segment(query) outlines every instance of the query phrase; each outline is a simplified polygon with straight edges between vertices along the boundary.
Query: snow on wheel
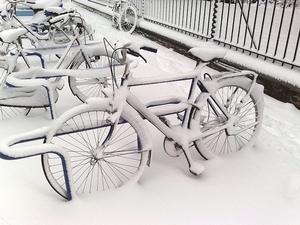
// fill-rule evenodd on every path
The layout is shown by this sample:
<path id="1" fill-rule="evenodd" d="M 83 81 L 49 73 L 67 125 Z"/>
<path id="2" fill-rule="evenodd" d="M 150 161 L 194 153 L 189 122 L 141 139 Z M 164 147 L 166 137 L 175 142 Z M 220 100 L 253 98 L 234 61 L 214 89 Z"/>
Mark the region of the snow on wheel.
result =
<path id="1" fill-rule="evenodd" d="M 127 33 L 132 33 L 134 30 L 136 26 L 137 22 L 137 16 L 136 9 L 133 7 L 129 5 L 124 8 L 120 15 L 119 24 L 120 22 L 119 26 L 120 30 Z"/>
<path id="2" fill-rule="evenodd" d="M 85 110 L 78 113 L 74 113 L 62 123 L 53 135 L 46 138 L 45 142 L 54 144 L 63 147 L 68 153 L 70 158 L 74 185 L 76 193 L 88 193 L 96 191 L 103 191 L 121 186 L 129 181 L 137 181 L 142 173 L 148 160 L 148 150 L 142 150 L 145 145 L 144 131 L 138 124 L 133 116 L 127 113 L 122 113 L 121 120 L 118 124 L 111 124 L 107 119 L 111 115 L 104 110 Z M 66 198 L 67 198 L 63 169 L 60 162 L 60 158 L 54 154 L 46 154 L 42 156 L 42 164 L 45 175 L 49 183 L 57 193 Z"/>
<path id="3" fill-rule="evenodd" d="M 19 115 L 28 113 L 30 109 L 28 108 L 21 107 L 5 106 L 0 106 L 0 120 L 3 120 L 7 119 L 12 118 Z"/>
<path id="4" fill-rule="evenodd" d="M 69 75 L 68 80 L 70 89 L 72 93 L 76 96 L 84 103 L 87 99 L 91 97 L 104 97 L 102 92 L 103 88 L 112 86 L 112 81 L 111 77 L 99 78 L 81 78 L 70 76 Z M 83 69 L 100 68 L 104 68 L 109 67 L 109 60 L 116 64 L 116 62 L 109 57 L 105 56 L 100 56 L 96 55 L 89 58 L 89 63 L 85 61 L 83 57 L 80 57 L 69 69 Z M 117 82 L 119 82 L 122 76 L 116 76 Z"/>
<path id="5" fill-rule="evenodd" d="M 200 110 L 194 109 L 193 119 L 189 122 L 192 129 L 199 127 L 204 134 L 203 138 L 195 142 L 195 146 L 199 153 L 206 158 L 211 158 L 211 152 L 215 154 L 224 154 L 238 151 L 247 146 L 251 146 L 256 139 L 262 124 L 263 110 L 264 106 L 263 97 L 263 87 L 257 83 L 249 95 L 249 90 L 252 81 L 250 79 L 243 77 L 236 77 L 221 80 L 217 89 L 215 92 L 215 98 L 231 116 L 229 121 L 217 107 L 213 99 L 209 96 L 201 100 L 202 102 Z"/>

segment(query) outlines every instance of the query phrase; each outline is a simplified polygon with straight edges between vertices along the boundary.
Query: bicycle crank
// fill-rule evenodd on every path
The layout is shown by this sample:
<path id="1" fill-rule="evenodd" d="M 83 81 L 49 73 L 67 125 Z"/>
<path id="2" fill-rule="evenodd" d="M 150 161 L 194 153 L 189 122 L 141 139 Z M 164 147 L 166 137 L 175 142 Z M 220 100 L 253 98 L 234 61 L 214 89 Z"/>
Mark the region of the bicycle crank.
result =
<path id="1" fill-rule="evenodd" d="M 165 138 L 163 144 L 164 149 L 167 154 L 172 157 L 179 157 L 180 155 L 183 151 L 181 147 L 174 141 L 166 137 Z"/>

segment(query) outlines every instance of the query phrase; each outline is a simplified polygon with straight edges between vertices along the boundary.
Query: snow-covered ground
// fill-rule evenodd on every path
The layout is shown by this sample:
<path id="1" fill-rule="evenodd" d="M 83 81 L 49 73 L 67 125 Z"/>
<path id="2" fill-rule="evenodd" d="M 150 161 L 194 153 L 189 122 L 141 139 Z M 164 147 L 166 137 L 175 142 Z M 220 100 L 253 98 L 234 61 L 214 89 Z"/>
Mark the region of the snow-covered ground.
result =
<path id="1" fill-rule="evenodd" d="M 241 152 L 205 161 L 200 156 L 194 155 L 195 159 L 201 161 L 206 168 L 205 172 L 199 177 L 194 176 L 189 173 L 184 157 L 172 158 L 165 154 L 162 145 L 163 136 L 149 124 L 154 144 L 153 156 L 151 167 L 146 169 L 139 182 L 118 189 L 79 196 L 70 202 L 64 200 L 54 192 L 48 184 L 43 174 L 39 157 L 30 158 L 16 161 L 0 161 L 0 224 L 23 224 L 34 225 L 73 224 L 181 224 L 250 224 L 300 224 L 300 148 L 300 111 L 290 104 L 279 102 L 265 95 L 266 105 L 261 133 L 254 147 Z M 158 54 L 145 53 L 144 55 L 148 60 L 147 64 L 141 63 L 134 73 L 140 76 L 157 76 L 164 73 L 174 73 L 191 70 L 195 62 L 157 44 L 152 42 L 159 50 Z M 0 139 L 15 133 L 30 130 L 51 123 L 49 119 L 49 113 L 41 109 L 32 111 L 28 117 L 22 116 L 10 120 L 0 121 Z M 77 7 L 82 14 L 96 29 L 96 39 L 101 40 L 104 35 L 112 42 L 119 40 L 123 42 L 145 40 L 141 35 L 125 35 L 111 27 L 111 22 L 97 15 Z M 57 108 L 60 113 L 73 106 L 81 103 L 72 95 L 66 86 L 61 93 Z M 155 86 L 148 90 L 143 90 L 144 94 L 143 98 L 148 98 L 155 94 L 175 91 L 183 94 L 187 91 L 183 87 L 176 85 L 167 85 L 164 90 L 161 86 Z M 68 2 L 69 8 L 73 4 Z"/>

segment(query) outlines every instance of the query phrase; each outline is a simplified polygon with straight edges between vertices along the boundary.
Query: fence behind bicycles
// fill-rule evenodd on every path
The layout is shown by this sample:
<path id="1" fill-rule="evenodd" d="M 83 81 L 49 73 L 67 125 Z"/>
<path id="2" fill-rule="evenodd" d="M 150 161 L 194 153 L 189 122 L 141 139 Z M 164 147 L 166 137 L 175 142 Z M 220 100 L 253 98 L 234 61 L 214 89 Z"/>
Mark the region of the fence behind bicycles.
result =
<path id="1" fill-rule="evenodd" d="M 255 0 L 228 0 L 220 1 L 216 0 L 212 1 L 208 0 L 130 0 L 138 8 L 138 15 L 142 17 L 146 20 L 201 39 L 208 40 L 213 40 L 220 44 L 246 53 L 251 55 L 260 56 L 273 62 L 278 62 L 291 68 L 300 68 L 300 52 L 299 48 L 300 36 L 300 8 L 290 0 L 259 1 Z M 114 0 L 89 0 L 107 6 L 111 6 Z"/>

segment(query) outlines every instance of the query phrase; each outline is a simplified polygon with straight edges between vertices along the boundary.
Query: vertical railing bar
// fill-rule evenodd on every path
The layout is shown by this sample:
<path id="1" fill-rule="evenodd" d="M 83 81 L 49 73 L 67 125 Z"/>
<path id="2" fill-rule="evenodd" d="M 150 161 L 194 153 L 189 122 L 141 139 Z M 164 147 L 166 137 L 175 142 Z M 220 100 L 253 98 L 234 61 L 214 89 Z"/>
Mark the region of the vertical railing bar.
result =
<path id="1" fill-rule="evenodd" d="M 181 17 L 183 16 L 182 13 L 181 7 L 182 9 L 181 4 L 182 6 L 182 0 L 179 0 L 178 11 L 178 16 L 179 14 L 178 21 L 178 26 L 180 29 L 181 23 Z"/>
<path id="2" fill-rule="evenodd" d="M 154 2 L 156 2 L 156 5 L 154 9 L 154 12 L 156 15 L 155 19 L 156 17 L 158 22 L 159 21 L 160 21 L 161 14 L 160 13 L 161 6 L 161 2 L 155 0 Z"/>
<path id="3" fill-rule="evenodd" d="M 155 2 L 152 1 L 151 7 L 152 6 L 151 8 L 150 6 L 151 10 L 150 18 L 154 18 L 154 17 L 153 13 L 154 15 Z"/>
<path id="4" fill-rule="evenodd" d="M 251 34 L 251 30 L 250 32 L 249 28 L 249 19 L 251 7 L 251 4 L 252 3 L 248 4 L 248 8 L 247 17 L 246 16 L 245 21 L 247 28 L 246 30 L 245 28 L 244 41 L 243 46 L 247 45 L 246 44 L 247 36 L 247 32 L 249 30 L 250 37 L 251 38 L 253 39 Z"/>
<path id="5" fill-rule="evenodd" d="M 189 23 L 188 30 L 191 31 L 192 31 L 191 26 L 192 28 L 193 14 L 194 16 L 193 5 L 193 1 L 195 0 L 190 0 L 189 15 Z"/>
<path id="6" fill-rule="evenodd" d="M 172 24 L 170 22 L 170 16 L 169 18 L 170 12 L 170 1 L 168 1 L 170 0 L 166 1 L 166 8 L 165 12 L 166 10 L 166 14 L 165 18 L 168 24 Z"/>
<path id="7" fill-rule="evenodd" d="M 160 18 L 159 7 L 160 9 L 159 2 L 158 1 L 154 1 L 155 3 L 154 8 L 153 6 L 153 11 L 154 17 L 156 20 L 157 21 L 161 20 L 160 19 Z"/>
<path id="8" fill-rule="evenodd" d="M 266 14 L 268 5 L 268 1 L 266 1 L 264 5 L 265 6 L 263 15 L 263 19 L 262 21 L 260 34 L 258 47 L 258 51 L 260 50 L 262 39 L 264 31 L 264 29 L 263 29 L 265 24 Z"/>
<path id="9" fill-rule="evenodd" d="M 269 48 L 272 30 L 274 19 L 275 15 L 275 11 L 277 2 L 277 0 L 275 0 L 272 14 L 271 23 L 269 30 L 269 32 L 267 44 L 265 51 L 265 54 L 268 52 Z"/>
<path id="10" fill-rule="evenodd" d="M 291 18 L 290 20 L 291 20 L 288 32 L 286 44 L 284 52 L 283 59 L 285 59 L 287 51 L 289 45 L 289 41 L 292 28 L 292 27 L 294 23 L 294 17 L 296 5 L 296 2 L 294 2 L 293 7 Z"/>
<path id="11" fill-rule="evenodd" d="M 164 6 L 163 11 L 164 12 L 163 15 L 164 16 L 163 21 L 167 23 L 168 23 L 167 20 L 168 22 L 167 16 L 168 16 L 167 12 L 168 6 L 168 2 L 170 1 L 165 1 L 167 0 L 163 1 L 164 2 Z"/>
<path id="12" fill-rule="evenodd" d="M 184 26 L 184 22 L 185 14 L 185 0 L 183 0 L 182 14 L 183 16 L 182 15 L 181 28 L 185 27 Z"/>
<path id="13" fill-rule="evenodd" d="M 177 12 L 178 17 L 177 22 L 177 26 L 179 29 L 180 25 L 181 20 L 180 19 L 182 15 L 181 14 L 181 9 L 180 11 L 181 5 L 181 0 L 176 0 L 178 4 L 177 5 L 178 14 Z"/>
<path id="14" fill-rule="evenodd" d="M 235 24 L 235 20 L 237 12 L 237 3 L 238 5 L 237 1 L 235 1 L 234 12 L 232 23 L 232 25 L 231 38 L 230 43 L 232 43 L 234 35 Z"/>
<path id="15" fill-rule="evenodd" d="M 174 24 L 177 25 L 177 13 L 178 15 L 177 10 L 177 4 L 178 0 L 174 0 L 174 2 L 175 2 L 173 6 L 174 16 Z"/>
<path id="16" fill-rule="evenodd" d="M 153 20 L 155 18 L 156 20 L 160 19 L 158 18 L 159 14 L 158 16 L 158 10 L 155 11 L 155 7 L 156 8 L 158 3 L 156 2 L 158 1 L 151 1 L 153 2 L 152 7 L 153 5 L 152 9 L 152 13 L 153 17 L 152 16 Z"/>
<path id="17" fill-rule="evenodd" d="M 218 28 L 219 32 L 219 37 L 218 38 L 220 39 L 222 35 L 223 31 L 222 28 L 224 15 L 225 6 L 224 8 L 225 1 L 222 1 L 222 9 L 220 14 L 220 18 L 219 22 L 220 20 L 219 26 L 219 30 Z"/>
<path id="18" fill-rule="evenodd" d="M 163 9 L 164 11 L 164 7 L 163 4 L 164 6 L 164 1 L 160 1 L 160 8 L 159 6 L 160 14 L 160 20 L 162 23 L 164 15 Z"/>
<path id="19" fill-rule="evenodd" d="M 291 62 L 295 62 L 296 58 L 297 58 L 297 54 L 299 49 L 297 48 L 299 48 L 300 36 L 300 29 L 299 29 L 297 42 L 296 43 L 295 52 L 293 57 L 293 61 Z"/>
<path id="20" fill-rule="evenodd" d="M 238 34 L 237 37 L 237 45 L 239 43 L 240 31 L 242 19 L 243 12 L 244 0 L 241 5 L 240 3 L 240 0 L 237 0 L 238 3 L 240 7 L 241 11 L 240 17 L 239 20 Z"/>
<path id="21" fill-rule="evenodd" d="M 147 15 L 148 13 L 147 17 L 151 18 L 152 11 L 153 5 L 153 1 L 152 4 L 148 1 L 148 8 L 147 12 L 148 10 Z M 146 16 L 146 15 L 145 14 L 145 16 Z"/>
<path id="22" fill-rule="evenodd" d="M 281 17 L 280 24 L 279 28 L 278 33 L 276 44 L 274 55 L 274 56 L 277 55 L 278 48 L 279 42 L 279 41 L 281 38 L 282 25 L 283 23 L 285 12 L 286 8 L 285 10 L 286 2 L 286 0 L 284 0 L 284 5 L 282 11 Z"/>
<path id="23" fill-rule="evenodd" d="M 183 17 L 182 12 L 181 8 L 182 10 L 182 0 L 179 0 L 179 5 L 178 9 L 179 13 L 178 24 L 179 29 L 181 26 L 181 18 Z"/>
<path id="24" fill-rule="evenodd" d="M 186 5 L 185 20 L 185 26 L 184 27 L 186 31 L 188 27 L 188 18 L 190 18 L 189 13 L 189 4 L 190 0 L 186 0 L 185 3 L 186 1 Z"/>
<path id="25" fill-rule="evenodd" d="M 182 15 L 180 14 L 182 13 L 181 10 L 181 0 L 176 0 L 179 1 L 177 6 L 178 14 L 179 15 L 178 18 L 178 25 L 176 26 L 180 27 L 181 19 Z"/>
<path id="26" fill-rule="evenodd" d="M 194 0 L 190 0 L 190 4 L 189 13 L 190 11 L 189 16 L 189 23 L 188 30 L 192 32 L 192 25 L 194 16 L 194 12 L 193 7 Z"/>
<path id="27" fill-rule="evenodd" d="M 173 17 L 174 14 L 173 11 L 174 13 L 173 8 L 174 1 L 172 1 L 170 2 L 169 11 L 169 23 L 173 25 L 173 20 L 174 22 Z"/>
<path id="28" fill-rule="evenodd" d="M 192 25 L 194 13 L 193 7 L 194 8 L 193 6 L 194 0 L 190 0 L 191 2 L 190 7 L 190 11 L 189 9 L 190 13 L 190 18 L 189 25 L 190 23 L 189 27 L 190 32 L 192 29 Z"/>
<path id="29" fill-rule="evenodd" d="M 162 9 L 164 18 L 163 20 L 165 24 L 169 24 L 168 17 L 168 0 L 163 0 L 163 5 L 164 3 L 163 10 Z"/>
<path id="30" fill-rule="evenodd" d="M 207 1 L 208 0 L 203 1 L 205 2 L 204 5 L 204 11 L 203 16 L 204 14 L 203 19 L 202 30 L 202 34 L 204 34 L 205 21 L 206 15 Z"/>
<path id="31" fill-rule="evenodd" d="M 163 1 L 162 2 L 162 11 L 161 9 L 162 13 L 162 22 L 165 23 L 166 23 L 166 0 L 165 0 Z"/>
<path id="32" fill-rule="evenodd" d="M 195 0 L 195 10 L 196 8 L 194 19 L 194 23 L 193 30 L 196 34 L 196 30 L 197 18 L 199 18 L 197 13 L 198 11 L 198 0 Z M 200 16 L 200 13 L 199 14 Z"/>
<path id="33" fill-rule="evenodd" d="M 176 4 L 176 0 L 174 0 L 172 3 L 172 12 L 171 16 L 172 20 L 172 25 L 175 26 L 176 26 L 177 15 L 175 14 L 177 14 L 176 11 L 176 7 L 175 7 L 177 3 Z"/>
<path id="34" fill-rule="evenodd" d="M 186 13 L 187 13 L 186 6 L 188 0 L 185 0 L 184 2 L 183 15 L 184 15 L 183 18 L 182 24 L 182 28 L 185 30 L 187 20 L 187 16 L 188 17 Z"/>
<path id="35" fill-rule="evenodd" d="M 198 34 L 200 32 L 201 22 L 201 18 L 200 17 L 202 14 L 202 2 L 204 1 L 200 0 L 200 8 L 199 13 L 200 11 L 199 16 L 198 29 Z M 203 20 L 203 17 L 202 18 Z"/>
<path id="36" fill-rule="evenodd" d="M 256 6 L 255 16 L 254 20 L 253 31 L 253 38 L 254 38 L 256 27 L 258 13 L 259 7 L 259 1 L 257 1 Z M 253 44 L 254 40 L 252 42 L 251 40 L 250 50 L 253 46 Z"/>
<path id="37" fill-rule="evenodd" d="M 161 1 L 161 9 L 160 7 L 161 13 L 161 22 L 164 23 L 165 21 L 165 14 L 166 16 L 165 9 L 165 2 L 167 1 Z"/>
<path id="38" fill-rule="evenodd" d="M 227 40 L 228 28 L 229 24 L 230 16 L 231 3 L 228 3 L 227 18 L 225 29 L 225 40 Z"/>
<path id="39" fill-rule="evenodd" d="M 209 14 L 207 20 L 207 29 L 206 36 L 209 36 L 210 26 L 211 16 L 212 6 L 212 2 L 214 1 L 210 1 L 209 4 Z"/>

